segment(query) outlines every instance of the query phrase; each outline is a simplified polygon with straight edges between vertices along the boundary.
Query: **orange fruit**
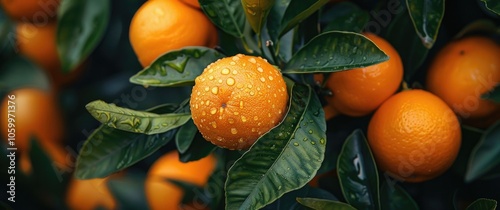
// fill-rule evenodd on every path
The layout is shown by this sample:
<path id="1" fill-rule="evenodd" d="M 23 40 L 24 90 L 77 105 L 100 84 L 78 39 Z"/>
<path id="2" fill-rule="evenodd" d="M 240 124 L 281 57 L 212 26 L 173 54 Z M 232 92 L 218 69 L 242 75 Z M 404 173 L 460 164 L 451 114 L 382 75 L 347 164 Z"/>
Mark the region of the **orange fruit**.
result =
<path id="1" fill-rule="evenodd" d="M 131 45 L 139 60 L 143 67 L 149 66 L 157 57 L 169 51 L 178 49 L 189 46 L 198 46 L 215 47 L 218 41 L 217 30 L 203 12 L 176 0 L 157 0 L 155 1 L 147 1 L 137 10 L 131 22 L 129 32 Z"/>
<path id="2" fill-rule="evenodd" d="M 108 178 L 99 178 L 95 179 L 90 179 L 86 180 L 72 179 L 69 184 L 66 194 L 66 203 L 71 210 L 93 210 L 98 208 L 103 209 L 116 209 L 117 205 L 115 200 L 113 196 L 109 190 L 106 183 Z"/>
<path id="3" fill-rule="evenodd" d="M 1 5 L 6 13 L 12 18 L 18 21 L 27 22 L 33 22 L 46 23 L 50 20 L 55 18 L 60 1 L 58 0 L 0 0 Z"/>
<path id="4" fill-rule="evenodd" d="M 8 119 L 9 117 L 8 107 L 12 105 L 16 112 L 11 112 L 10 118 L 15 118 L 15 132 L 8 132 L 9 124 L 8 126 L 7 120 L 0 121 L 0 124 L 2 139 L 7 140 L 10 133 L 15 133 L 15 145 L 20 153 L 28 151 L 30 139 L 32 135 L 37 137 L 41 145 L 59 143 L 63 140 L 63 120 L 54 94 L 50 92 L 46 92 L 42 90 L 31 88 L 23 88 L 11 92 L 7 95 L 14 95 L 15 99 L 11 100 L 7 97 L 4 98 L 1 105 L 0 115 L 1 119 Z"/>
<path id="5" fill-rule="evenodd" d="M 221 59 L 211 64 L 205 68 L 201 75 L 197 77 L 191 94 L 190 107 L 194 123 L 205 139 L 220 147 L 231 149 L 247 149 L 262 135 L 281 122 L 286 112 L 288 100 L 287 88 L 280 72 L 263 58 L 239 54 L 238 55 Z"/>
<path id="6" fill-rule="evenodd" d="M 331 73 L 326 83 L 326 88 L 332 92 L 332 96 L 326 96 L 327 104 L 342 114 L 355 117 L 367 115 L 379 107 L 383 102 L 397 91 L 402 80 L 403 74 L 403 67 L 401 59 L 397 51 L 384 39 L 372 33 L 366 33 L 365 36 L 372 41 L 389 56 L 389 60 L 384 62 L 373 65 L 367 67 L 338 72 Z M 320 77 L 316 77 L 317 81 Z"/>
<path id="7" fill-rule="evenodd" d="M 465 119 L 480 119 L 484 121 L 491 116 L 495 116 L 499 120 L 499 114 L 493 114 L 500 111 L 500 104 L 494 102 L 489 100 L 481 99 L 482 95 L 491 91 L 500 83 L 500 45 L 489 38 L 477 36 L 471 36 L 450 42 L 443 48 L 439 52 L 434 59 L 428 71 L 427 78 L 427 89 L 441 98 L 460 116 Z"/>
<path id="8" fill-rule="evenodd" d="M 52 22 L 45 24 L 34 24 L 27 22 L 21 22 L 16 24 L 16 37 L 18 49 L 21 54 L 27 57 L 42 68 L 48 75 L 53 83 L 58 87 L 69 84 L 77 79 L 81 74 L 85 65 L 81 65 L 69 73 L 63 73 L 62 71 L 61 64 L 57 49 L 56 38 L 57 24 L 56 22 Z"/>
<path id="9" fill-rule="evenodd" d="M 369 123 L 368 130 L 368 141 L 373 152 L 377 165 L 381 170 L 398 179 L 410 182 L 419 182 L 428 180 L 437 177 L 448 169 L 454 161 L 458 153 L 461 142 L 461 131 L 459 122 L 456 116 L 446 103 L 436 96 L 429 92 L 421 90 L 408 90 L 399 93 L 391 97 L 380 106 L 373 116 Z"/>
<path id="10" fill-rule="evenodd" d="M 184 193 L 182 189 L 173 183 L 168 182 L 169 179 L 190 183 L 202 187 L 207 184 L 209 178 L 215 169 L 217 161 L 213 154 L 199 160 L 186 163 L 180 162 L 178 151 L 171 151 L 158 159 L 150 168 L 145 183 L 145 189 L 146 197 L 151 209 L 179 209 Z"/>

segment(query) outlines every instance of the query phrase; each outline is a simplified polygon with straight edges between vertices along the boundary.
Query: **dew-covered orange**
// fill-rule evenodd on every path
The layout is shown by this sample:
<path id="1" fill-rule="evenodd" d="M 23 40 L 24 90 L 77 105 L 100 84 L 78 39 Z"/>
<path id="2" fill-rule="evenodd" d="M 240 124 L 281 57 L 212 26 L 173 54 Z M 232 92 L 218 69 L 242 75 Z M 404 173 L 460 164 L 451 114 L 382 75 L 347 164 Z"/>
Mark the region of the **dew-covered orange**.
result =
<path id="1" fill-rule="evenodd" d="M 285 115 L 288 102 L 288 95 L 286 85 L 280 71 L 274 67 L 261 57 L 249 56 L 238 54 L 238 55 L 221 59 L 211 64 L 205 68 L 202 74 L 195 79 L 195 85 L 192 90 L 190 104 L 193 120 L 198 129 L 205 139 L 221 147 L 231 149 L 247 149 L 261 136 L 279 123 Z"/>

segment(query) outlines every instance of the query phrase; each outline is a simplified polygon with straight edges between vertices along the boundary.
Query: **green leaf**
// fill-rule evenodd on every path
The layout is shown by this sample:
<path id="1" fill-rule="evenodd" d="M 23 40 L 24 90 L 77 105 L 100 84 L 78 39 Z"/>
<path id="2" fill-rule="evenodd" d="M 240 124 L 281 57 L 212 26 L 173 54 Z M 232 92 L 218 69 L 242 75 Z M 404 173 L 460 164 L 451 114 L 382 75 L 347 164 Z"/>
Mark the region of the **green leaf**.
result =
<path id="1" fill-rule="evenodd" d="M 494 101 L 496 103 L 500 103 L 500 85 L 497 85 L 493 90 L 482 95 L 482 98 L 485 99 Z"/>
<path id="2" fill-rule="evenodd" d="M 436 40 L 442 20 L 444 16 L 445 6 L 445 0 L 406 0 L 409 13 L 415 29 L 423 44 L 426 48 L 430 49 L 433 45 Z"/>
<path id="3" fill-rule="evenodd" d="M 315 210 L 331 209 L 340 210 L 355 210 L 357 209 L 348 204 L 337 201 L 325 200 L 326 199 L 308 198 L 297 198 L 297 201 L 302 204 L 302 205 Z"/>
<path id="4" fill-rule="evenodd" d="M 203 138 L 201 134 L 197 131 L 196 130 L 195 136 L 191 144 L 187 150 L 183 153 L 180 153 L 180 161 L 183 162 L 187 162 L 194 161 L 198 160 L 207 156 L 215 150 L 218 147 Z"/>
<path id="5" fill-rule="evenodd" d="M 392 21 L 382 37 L 391 43 L 391 44 L 397 51 L 399 53 L 403 63 L 404 69 L 404 81 L 410 82 L 412 77 L 414 76 L 416 72 L 426 59 L 429 49 L 422 45 L 421 41 L 417 34 L 415 34 L 415 30 L 412 24 L 408 13 L 404 12 L 402 14 L 395 16 L 393 21 Z"/>
<path id="6" fill-rule="evenodd" d="M 281 23 L 282 20 L 286 10 L 291 1 L 292 0 L 276 0 L 275 3 L 271 9 L 267 19 L 267 27 L 268 33 L 272 41 L 276 43 L 279 37 L 278 37 L 280 33 Z"/>
<path id="7" fill-rule="evenodd" d="M 495 0 L 480 0 L 485 3 L 486 8 L 495 13 L 498 15 L 500 15 L 500 2 Z"/>
<path id="8" fill-rule="evenodd" d="M 259 209 L 274 201 L 286 193 L 300 188 L 306 184 L 313 178 L 323 161 L 326 141 L 324 114 L 318 97 L 309 86 L 295 84 L 290 92 L 291 98 L 289 111 L 281 124 L 276 127 L 258 139 L 256 143 L 229 169 L 226 184 L 226 209 Z"/>
<path id="9" fill-rule="evenodd" d="M 479 199 L 478 199 L 469 205 L 466 209 L 467 210 L 495 210 L 497 206 L 497 202 L 496 200 L 481 198 Z"/>
<path id="10" fill-rule="evenodd" d="M 296 26 L 302 21 L 326 4 L 330 0 L 291 0 L 286 9 L 281 20 L 279 35 L 278 37 L 280 37 L 287 33 L 290 30 Z"/>
<path id="11" fill-rule="evenodd" d="M 166 53 L 156 59 L 153 63 L 130 78 L 130 82 L 133 83 L 145 86 L 158 86 L 162 87 L 186 85 L 193 85 L 196 77 L 200 75 L 209 64 L 225 56 L 213 49 L 204 47 L 186 47 L 179 50 L 174 50 Z"/>
<path id="12" fill-rule="evenodd" d="M 296 53 L 288 63 L 284 69 L 283 73 L 306 73 L 329 72 L 333 72 L 369 66 L 375 64 L 388 60 L 390 58 L 371 41 L 360 34 L 349 32 L 334 31 L 322 33 L 314 38 Z"/>
<path id="13" fill-rule="evenodd" d="M 86 104 L 86 108 L 93 117 L 105 125 L 117 129 L 130 132 L 148 134 L 148 135 L 162 133 L 166 132 L 181 126 L 191 119 L 190 113 L 186 112 L 180 112 L 163 114 L 159 114 L 143 111 L 138 111 L 126 108 L 119 107 L 114 104 L 108 104 L 102 101 L 98 100 Z"/>
<path id="14" fill-rule="evenodd" d="M 204 12 L 211 20 L 214 24 L 227 33 L 235 37 L 242 38 L 244 37 L 244 31 L 246 19 L 245 18 L 245 12 L 243 11 L 243 7 L 240 0 L 199 0 L 199 4 Z"/>
<path id="15" fill-rule="evenodd" d="M 459 174 L 463 177 L 466 173 L 469 161 L 470 156 L 475 146 L 479 141 L 484 131 L 476 128 L 467 126 L 462 124 L 461 127 L 462 140 L 459 152 L 451 168 L 458 174 Z"/>
<path id="16" fill-rule="evenodd" d="M 390 183 L 384 182 L 380 190 L 380 201 L 382 205 L 382 209 L 387 210 L 397 210 L 401 209 L 410 210 L 418 210 L 419 208 L 415 201 L 413 199 L 405 190 L 395 183 Z"/>
<path id="17" fill-rule="evenodd" d="M 145 174 L 131 171 L 129 171 L 122 177 L 115 177 L 108 179 L 106 183 L 109 189 L 113 196 L 117 201 L 119 205 L 119 209 L 127 210 L 142 209 L 147 209 L 149 208 L 145 194 L 144 186 L 144 182 L 146 178 Z"/>
<path id="18" fill-rule="evenodd" d="M 147 157 L 169 142 L 174 136 L 176 129 L 165 133 L 149 135 L 143 134 L 132 133 L 115 129 L 101 124 L 89 137 L 84 144 L 79 153 L 76 164 L 75 176 L 80 179 L 102 178 L 128 167 Z M 170 104 L 166 104 L 147 110 L 154 113 L 163 113 L 175 111 L 179 107 Z"/>
<path id="19" fill-rule="evenodd" d="M 312 197 L 320 199 L 331 200 L 339 200 L 333 195 L 328 191 L 318 188 L 310 187 L 309 185 L 305 185 L 305 186 L 297 190 L 292 191 L 287 193 L 282 196 L 277 200 L 271 204 L 265 207 L 264 209 L 269 210 L 302 210 L 303 206 L 297 201 L 297 198 L 304 197 Z"/>
<path id="20" fill-rule="evenodd" d="M 466 182 L 471 182 L 479 178 L 490 170 L 494 168 L 500 164 L 500 159 L 498 158 L 500 155 L 500 144 L 497 143 L 500 138 L 500 121 L 499 121 L 488 129 L 483 135 L 479 143 L 475 147 L 472 152 L 469 160 L 468 169 L 465 178 Z"/>
<path id="21" fill-rule="evenodd" d="M 0 89 L 7 91 L 25 87 L 30 87 L 48 90 L 50 89 L 50 82 L 44 71 L 30 61 L 26 57 L 16 56 L 6 60 L 0 64 Z"/>
<path id="22" fill-rule="evenodd" d="M 361 32 L 370 19 L 370 15 L 367 11 L 360 8 L 355 4 L 350 2 L 339 2 L 326 12 L 326 14 L 321 14 L 324 16 L 328 16 L 327 21 L 328 23 L 323 30 L 323 32 L 330 31 L 344 31 Z"/>
<path id="23" fill-rule="evenodd" d="M 379 184 L 377 168 L 370 149 L 365 137 L 361 130 L 357 129 L 349 136 L 344 144 L 338 159 L 337 167 L 340 184 L 344 197 L 348 203 L 358 209 L 380 209 L 379 197 Z"/>
<path id="24" fill-rule="evenodd" d="M 267 18 L 268 14 L 276 0 L 241 0 L 242 4 L 246 17 L 246 18 L 250 24 L 250 25 L 256 34 L 261 34 L 261 30 Z"/>
<path id="25" fill-rule="evenodd" d="M 186 152 L 189 148 L 195 137 L 198 130 L 191 118 L 182 126 L 181 126 L 176 134 L 176 144 L 178 151 L 182 154 Z"/>
<path id="26" fill-rule="evenodd" d="M 74 69 L 78 65 L 86 59 L 99 43 L 105 32 L 110 17 L 111 5 L 110 0 L 63 0 L 60 5 L 57 16 L 58 17 L 57 38 L 57 46 L 62 65 L 63 71 L 68 72 Z"/>

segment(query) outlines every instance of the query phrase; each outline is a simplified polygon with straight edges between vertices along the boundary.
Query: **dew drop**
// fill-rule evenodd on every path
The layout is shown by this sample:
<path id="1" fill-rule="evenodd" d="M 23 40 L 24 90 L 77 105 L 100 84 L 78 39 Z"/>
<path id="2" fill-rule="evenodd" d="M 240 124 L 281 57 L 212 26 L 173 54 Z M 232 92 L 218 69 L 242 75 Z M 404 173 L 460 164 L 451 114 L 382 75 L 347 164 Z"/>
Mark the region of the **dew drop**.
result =
<path id="1" fill-rule="evenodd" d="M 237 134 L 238 132 L 236 128 L 231 128 L 231 133 L 233 134 Z"/>
<path id="2" fill-rule="evenodd" d="M 233 118 L 228 118 L 229 125 L 230 124 L 234 124 L 234 122 L 235 122 Z"/>
<path id="3" fill-rule="evenodd" d="M 262 73 L 263 72 L 263 68 L 259 67 L 258 66 L 257 70 Z"/>
<path id="4" fill-rule="evenodd" d="M 209 80 L 213 80 L 215 78 L 211 75 L 207 78 L 209 78 Z"/>
<path id="5" fill-rule="evenodd" d="M 250 95 L 253 96 L 255 95 L 255 92 L 251 91 L 250 90 Z"/>
<path id="6" fill-rule="evenodd" d="M 292 144 L 295 146 L 299 146 L 299 144 L 295 142 L 295 143 Z"/>
<path id="7" fill-rule="evenodd" d="M 232 73 L 233 74 L 235 75 L 239 72 L 237 70 L 233 70 Z"/>
<path id="8" fill-rule="evenodd" d="M 231 60 L 230 65 L 236 65 L 236 62 L 232 61 Z"/>
<path id="9" fill-rule="evenodd" d="M 326 142 L 324 138 L 321 138 L 319 142 L 321 143 L 319 144 L 325 144 L 325 142 Z"/>
<path id="10" fill-rule="evenodd" d="M 230 70 L 226 68 L 222 69 L 221 73 L 224 75 L 226 75 L 230 73 Z"/>
<path id="11" fill-rule="evenodd" d="M 212 122 L 212 126 L 213 128 L 217 128 L 217 126 L 216 122 Z"/>
<path id="12" fill-rule="evenodd" d="M 268 78 L 271 82 L 273 79 L 273 77 L 272 76 L 268 76 Z"/>
<path id="13" fill-rule="evenodd" d="M 265 82 L 265 78 L 263 77 L 261 77 L 260 80 L 261 82 Z"/>
<path id="14" fill-rule="evenodd" d="M 231 77 L 230 77 L 226 80 L 226 84 L 230 86 L 234 85 L 235 84 L 235 80 Z"/>
<path id="15" fill-rule="evenodd" d="M 215 108 L 211 108 L 210 111 L 211 114 L 215 114 L 217 111 L 217 109 Z"/>
<path id="16" fill-rule="evenodd" d="M 304 139 L 303 137 L 303 141 L 307 141 L 308 139 L 306 136 Z"/>
<path id="17" fill-rule="evenodd" d="M 317 144 L 313 141 L 311 141 L 311 144 L 313 145 Z"/>
<path id="18" fill-rule="evenodd" d="M 256 59 L 252 57 L 248 59 L 248 61 L 254 64 L 256 63 Z"/>
<path id="19" fill-rule="evenodd" d="M 218 92 L 218 87 L 213 87 L 211 91 L 213 94 L 217 94 Z"/>

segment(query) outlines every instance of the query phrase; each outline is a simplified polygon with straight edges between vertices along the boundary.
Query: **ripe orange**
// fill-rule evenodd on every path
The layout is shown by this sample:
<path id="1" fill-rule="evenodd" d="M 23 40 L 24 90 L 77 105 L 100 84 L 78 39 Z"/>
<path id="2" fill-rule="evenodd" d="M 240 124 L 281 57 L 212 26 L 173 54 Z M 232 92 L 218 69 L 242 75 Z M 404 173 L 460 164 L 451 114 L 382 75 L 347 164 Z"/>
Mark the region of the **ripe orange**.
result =
<path id="1" fill-rule="evenodd" d="M 377 108 L 388 98 L 396 92 L 402 80 L 403 74 L 403 67 L 401 59 L 397 51 L 384 39 L 372 33 L 366 33 L 365 36 L 372 41 L 389 56 L 389 60 L 378 64 L 372 65 L 367 67 L 332 73 L 329 77 L 326 83 L 326 88 L 330 90 L 333 95 L 325 97 L 328 105 L 342 114 L 356 117 L 366 115 L 372 112 Z M 320 77 L 316 77 L 317 81 Z"/>
<path id="2" fill-rule="evenodd" d="M 67 193 L 66 194 L 66 203 L 71 210 L 93 210 L 98 208 L 105 209 L 116 209 L 117 204 L 114 198 L 108 188 L 106 183 L 108 178 L 97 178 L 99 179 L 80 180 L 76 179 L 72 179 L 69 184 Z"/>
<path id="3" fill-rule="evenodd" d="M 6 13 L 12 18 L 19 21 L 28 22 L 36 22 L 45 23 L 52 19 L 56 17 L 56 12 L 60 2 L 60 0 L 1 0 L 0 3 Z"/>
<path id="4" fill-rule="evenodd" d="M 176 0 L 159 0 L 155 1 L 146 1 L 136 12 L 131 22 L 129 32 L 131 45 L 139 60 L 143 67 L 149 66 L 155 59 L 166 52 L 188 46 L 200 46 L 215 47 L 218 41 L 217 30 L 203 12 Z"/>
<path id="5" fill-rule="evenodd" d="M 239 54 L 235 56 L 220 59 L 206 67 L 201 75 L 197 77 L 191 95 L 190 106 L 193 120 L 198 129 L 205 139 L 218 146 L 230 149 L 247 149 L 264 133 L 268 131 L 279 123 L 285 115 L 288 101 L 288 95 L 286 85 L 280 72 L 263 58 Z"/>
<path id="6" fill-rule="evenodd" d="M 167 181 L 169 179 L 190 183 L 202 187 L 207 184 L 209 178 L 215 169 L 217 161 L 214 155 L 210 155 L 197 161 L 195 161 L 184 163 L 179 160 L 179 155 L 177 151 L 171 151 L 161 157 L 153 164 L 149 170 L 147 178 L 145 182 L 145 191 L 147 199 L 151 209 L 178 209 L 183 197 L 184 193 L 182 189 L 174 184 Z"/>
<path id="7" fill-rule="evenodd" d="M 48 75 L 56 86 L 59 87 L 70 83 L 79 77 L 84 68 L 82 64 L 78 68 L 67 74 L 62 72 L 60 59 L 58 54 L 56 40 L 57 22 L 52 22 L 44 24 L 34 24 L 27 22 L 21 22 L 16 24 L 16 38 L 19 52 L 30 59 L 44 70 Z"/>
<path id="8" fill-rule="evenodd" d="M 7 95 L 13 95 L 17 98 L 10 100 L 5 96 L 1 105 L 0 115 L 1 119 L 8 119 L 8 106 L 15 106 L 15 112 L 12 112 L 10 117 L 15 119 L 15 145 L 20 153 L 28 151 L 30 138 L 33 135 L 37 137 L 41 145 L 57 143 L 61 142 L 63 138 L 63 120 L 54 94 L 50 92 L 46 92 L 38 89 L 28 88 L 24 88 L 13 91 Z M 2 139 L 7 140 L 8 134 L 8 125 L 7 120 L 1 120 L 0 124 Z M 9 104 L 9 100 L 15 103 L 16 104 Z"/>
<path id="9" fill-rule="evenodd" d="M 500 84 L 500 45 L 489 38 L 477 36 L 472 36 L 451 42 L 441 49 L 435 58 L 428 71 L 427 80 L 427 88 L 432 92 L 444 100 L 455 112 L 463 118 L 473 120 L 478 118 L 484 121 L 491 116 L 495 116 L 498 120 L 500 115 L 494 113 L 500 111 L 500 104 L 487 100 L 481 99 L 482 95 L 492 90 L 495 86 Z"/>
<path id="10" fill-rule="evenodd" d="M 454 161 L 458 153 L 461 142 L 461 132 L 459 122 L 456 116 L 446 103 L 436 96 L 426 91 L 420 90 L 408 90 L 399 93 L 391 97 L 381 105 L 372 118 L 369 124 L 368 131 L 368 140 L 376 161 L 377 166 L 383 171 L 396 178 L 411 182 L 419 182 L 428 180 L 437 177 L 448 169 Z"/>

